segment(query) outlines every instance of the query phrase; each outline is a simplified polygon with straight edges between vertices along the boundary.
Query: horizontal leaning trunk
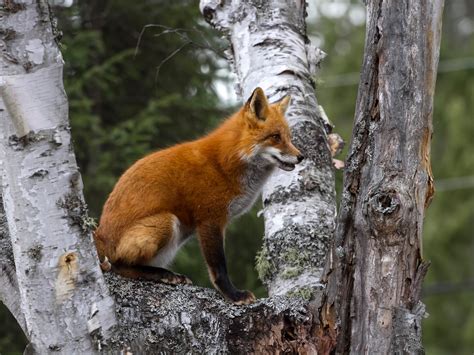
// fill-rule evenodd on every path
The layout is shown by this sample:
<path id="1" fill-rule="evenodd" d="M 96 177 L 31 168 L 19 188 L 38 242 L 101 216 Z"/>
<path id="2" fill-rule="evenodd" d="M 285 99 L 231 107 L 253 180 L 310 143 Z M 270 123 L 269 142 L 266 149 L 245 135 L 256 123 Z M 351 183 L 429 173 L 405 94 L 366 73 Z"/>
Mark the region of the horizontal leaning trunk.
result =
<path id="1" fill-rule="evenodd" d="M 433 98 L 439 52 L 443 0 L 421 1 L 367 0 L 367 29 L 363 68 L 361 75 L 352 140 L 344 178 L 343 194 L 334 243 L 328 265 L 328 286 L 321 313 L 320 353 L 334 350 L 338 353 L 423 353 L 421 341 L 421 319 L 425 314 L 420 298 L 422 282 L 428 266 L 422 259 L 422 231 L 424 212 L 434 192 L 430 161 L 430 146 L 432 131 Z"/>
<path id="2" fill-rule="evenodd" d="M 117 303 L 118 326 L 116 335 L 107 340 L 107 349 L 112 353 L 129 348 L 132 353 L 160 353 L 181 354 L 186 353 L 209 354 L 245 354 L 315 352 L 313 333 L 313 317 L 305 301 L 298 297 L 290 298 L 281 296 L 258 300 L 253 304 L 246 306 L 236 306 L 226 301 L 213 289 L 185 285 L 171 286 L 158 284 L 151 282 L 125 279 L 113 274 L 106 274 L 106 280 Z"/>
<path id="3" fill-rule="evenodd" d="M 312 77 L 324 53 L 310 44 L 306 34 L 306 2 L 294 0 L 246 1 L 235 0 L 229 1 L 201 0 L 200 7 L 206 21 L 224 34 L 230 43 L 228 58 L 237 77 L 237 90 L 240 98 L 248 98 L 257 85 L 262 87 L 272 103 L 289 94 L 293 97 L 286 115 L 293 133 L 295 144 L 306 158 L 292 173 L 276 170 L 265 186 L 263 192 L 265 227 L 264 245 L 257 261 L 257 267 L 260 277 L 267 286 L 270 295 L 298 294 L 308 298 L 321 286 L 320 279 L 327 248 L 334 229 L 335 215 L 335 193 L 333 168 L 327 142 L 327 132 L 332 128 L 317 104 Z"/>

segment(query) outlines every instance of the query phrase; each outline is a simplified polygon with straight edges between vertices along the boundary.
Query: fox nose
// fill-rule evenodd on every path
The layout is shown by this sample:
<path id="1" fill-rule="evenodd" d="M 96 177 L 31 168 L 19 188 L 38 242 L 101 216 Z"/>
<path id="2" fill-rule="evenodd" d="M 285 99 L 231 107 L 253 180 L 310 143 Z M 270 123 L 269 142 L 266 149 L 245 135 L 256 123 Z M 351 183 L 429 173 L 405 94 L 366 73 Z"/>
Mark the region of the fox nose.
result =
<path id="1" fill-rule="evenodd" d="M 305 157 L 301 154 L 300 153 L 297 157 L 297 160 L 299 164 Z"/>

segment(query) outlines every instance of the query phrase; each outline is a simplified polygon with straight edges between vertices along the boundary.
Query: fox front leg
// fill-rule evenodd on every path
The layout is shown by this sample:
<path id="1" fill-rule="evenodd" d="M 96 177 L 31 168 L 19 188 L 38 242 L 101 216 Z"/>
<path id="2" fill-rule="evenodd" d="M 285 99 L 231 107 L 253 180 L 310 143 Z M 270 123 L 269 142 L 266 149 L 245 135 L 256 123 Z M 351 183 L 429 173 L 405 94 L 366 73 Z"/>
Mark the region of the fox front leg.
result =
<path id="1" fill-rule="evenodd" d="M 255 301 L 255 297 L 252 292 L 244 290 L 239 290 L 233 285 L 228 276 L 224 251 L 224 242 L 223 227 L 212 224 L 203 224 L 198 227 L 198 233 L 202 251 L 207 264 L 211 280 L 215 287 L 228 299 L 236 305 L 249 304 Z"/>

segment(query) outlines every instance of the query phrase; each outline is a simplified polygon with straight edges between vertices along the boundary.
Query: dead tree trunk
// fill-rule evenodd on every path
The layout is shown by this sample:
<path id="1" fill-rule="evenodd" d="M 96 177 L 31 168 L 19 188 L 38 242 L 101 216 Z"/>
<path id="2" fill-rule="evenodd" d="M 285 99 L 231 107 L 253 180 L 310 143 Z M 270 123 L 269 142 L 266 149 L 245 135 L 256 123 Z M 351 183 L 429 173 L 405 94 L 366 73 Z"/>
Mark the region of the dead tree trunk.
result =
<path id="1" fill-rule="evenodd" d="M 438 61 L 443 0 L 421 1 L 372 0 L 367 2 L 367 30 L 364 60 L 359 89 L 352 140 L 345 173 L 342 199 L 334 243 L 328 265 L 327 297 L 321 310 L 323 331 L 320 335 L 320 351 L 335 349 L 337 353 L 418 353 L 423 351 L 421 343 L 421 318 L 425 315 L 424 306 L 420 300 L 421 285 L 428 266 L 422 259 L 422 232 L 424 212 L 432 197 L 434 190 L 430 162 L 430 146 L 432 131 L 433 96 Z"/>
<path id="2" fill-rule="evenodd" d="M 6 280 L 0 292 L 29 338 L 32 350 L 39 353 L 48 353 L 52 351 L 90 353 L 94 351 L 96 342 L 109 335 L 110 329 L 116 324 L 113 304 L 99 268 L 86 216 L 82 193 L 82 183 L 70 142 L 67 100 L 62 84 L 62 58 L 55 40 L 55 30 L 51 25 L 48 3 L 43 0 L 27 0 L 22 2 L 4 1 L 1 9 L 2 55 L 0 59 L 0 121 L 1 141 L 0 150 L 2 194 L 8 225 L 2 232 L 4 242 L 9 230 L 15 263 L 14 269 L 8 254 L 9 247 L 4 250 L 1 280 Z M 19 301 L 12 304 L 12 298 Z"/>

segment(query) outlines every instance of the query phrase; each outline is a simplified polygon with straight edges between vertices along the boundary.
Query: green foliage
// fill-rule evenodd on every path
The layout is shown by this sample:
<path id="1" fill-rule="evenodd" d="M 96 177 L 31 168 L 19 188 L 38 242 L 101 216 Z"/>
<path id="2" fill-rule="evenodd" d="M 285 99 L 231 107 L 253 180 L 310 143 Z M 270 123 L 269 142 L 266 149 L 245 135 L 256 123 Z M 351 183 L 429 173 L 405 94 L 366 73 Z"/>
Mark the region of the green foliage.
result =
<path id="1" fill-rule="evenodd" d="M 474 133 L 474 68 L 464 70 L 440 72 L 437 79 L 434 115 L 434 130 L 432 150 L 432 162 L 437 190 L 432 205 L 428 208 L 424 233 L 424 254 L 432 263 L 427 276 L 425 284 L 450 283 L 462 285 L 455 291 L 441 290 L 436 293 L 426 294 L 425 299 L 430 317 L 424 321 L 423 333 L 428 353 L 472 353 L 474 347 L 474 296 L 472 283 L 474 279 L 474 264 L 472 260 L 474 253 L 474 187 L 468 185 L 464 186 L 447 183 L 437 186 L 436 181 L 469 176 L 474 176 L 474 157 L 473 153 Z M 442 67 L 444 61 L 462 58 L 474 58 L 474 39 L 472 35 L 463 39 L 450 19 L 454 16 L 453 6 L 446 6 L 445 23 L 440 61 Z"/>
<path id="2" fill-rule="evenodd" d="M 98 218 L 105 200 L 119 177 L 134 161 L 152 151 L 200 136 L 213 127 L 230 112 L 220 106 L 213 87 L 213 81 L 219 68 L 214 49 L 221 45 L 211 29 L 203 21 L 196 1 L 148 1 L 132 2 L 125 0 L 82 0 L 70 9 L 58 9 L 59 28 L 64 32 L 61 48 L 65 62 L 64 82 L 69 101 L 70 115 L 75 152 L 85 186 L 85 196 L 92 216 Z M 240 243 L 248 244 L 243 257 L 229 251 L 229 263 L 238 263 L 229 267 L 237 285 L 262 293 L 256 276 L 252 278 L 249 266 L 261 237 L 261 230 L 254 234 L 256 220 L 243 220 L 243 224 L 250 227 L 244 232 Z M 210 286 L 198 246 L 194 240 L 179 256 L 175 266 L 189 276 L 198 284 Z M 9 317 L 4 330 L 0 326 L 0 354 L 24 349 L 25 342 L 18 329 L 8 333 L 14 323 Z M 93 218 L 80 222 L 87 227 L 93 227 Z M 7 320 L 7 313 L 3 308 L 0 312 L 0 320 Z M 161 25 L 147 27 L 140 39 L 141 30 L 148 24 Z M 238 229 L 234 227 L 230 233 L 231 240 Z M 181 29 L 178 33 L 166 28 Z M 174 56 L 169 55 L 179 49 Z"/>
<path id="3" fill-rule="evenodd" d="M 70 101 L 70 115 L 75 148 L 85 187 L 85 196 L 93 216 L 99 216 L 103 204 L 118 178 L 132 163 L 149 152 L 200 136 L 211 129 L 231 111 L 220 106 L 213 87 L 218 65 L 216 52 L 221 45 L 214 32 L 201 19 L 197 4 L 191 0 L 178 3 L 167 1 L 156 4 L 150 1 L 134 3 L 125 0 L 100 2 L 90 0 L 79 2 L 79 7 L 62 14 L 63 52 L 66 63 L 65 87 Z M 255 210 L 252 215 L 243 217 L 227 229 L 226 252 L 230 277 L 237 287 L 251 290 L 259 297 L 266 293 L 253 270 L 253 258 L 260 244 L 263 233 L 262 221 L 255 219 Z M 204 262 L 196 240 L 191 240 L 178 255 L 172 268 L 190 277 L 196 285 L 211 287 Z M 81 16 L 81 21 L 72 21 L 75 15 Z"/>
<path id="4" fill-rule="evenodd" d="M 216 123 L 224 115 L 211 85 L 217 69 L 215 55 L 211 49 L 220 45 L 209 34 L 209 27 L 200 25 L 198 8 L 194 2 L 182 2 L 178 4 L 168 1 L 157 4 L 151 1 L 135 3 L 123 0 L 98 2 L 90 0 L 80 2 L 78 6 L 59 14 L 60 26 L 64 33 L 62 51 L 66 64 L 65 87 L 69 97 L 72 130 L 78 162 L 81 168 L 85 185 L 85 193 L 92 215 L 99 216 L 102 205 L 120 174 L 137 159 L 150 152 L 201 135 Z M 166 30 L 168 28 L 183 29 L 179 32 Z M 169 55 L 180 49 L 174 56 Z M 161 67 L 158 75 L 157 66 Z"/>

